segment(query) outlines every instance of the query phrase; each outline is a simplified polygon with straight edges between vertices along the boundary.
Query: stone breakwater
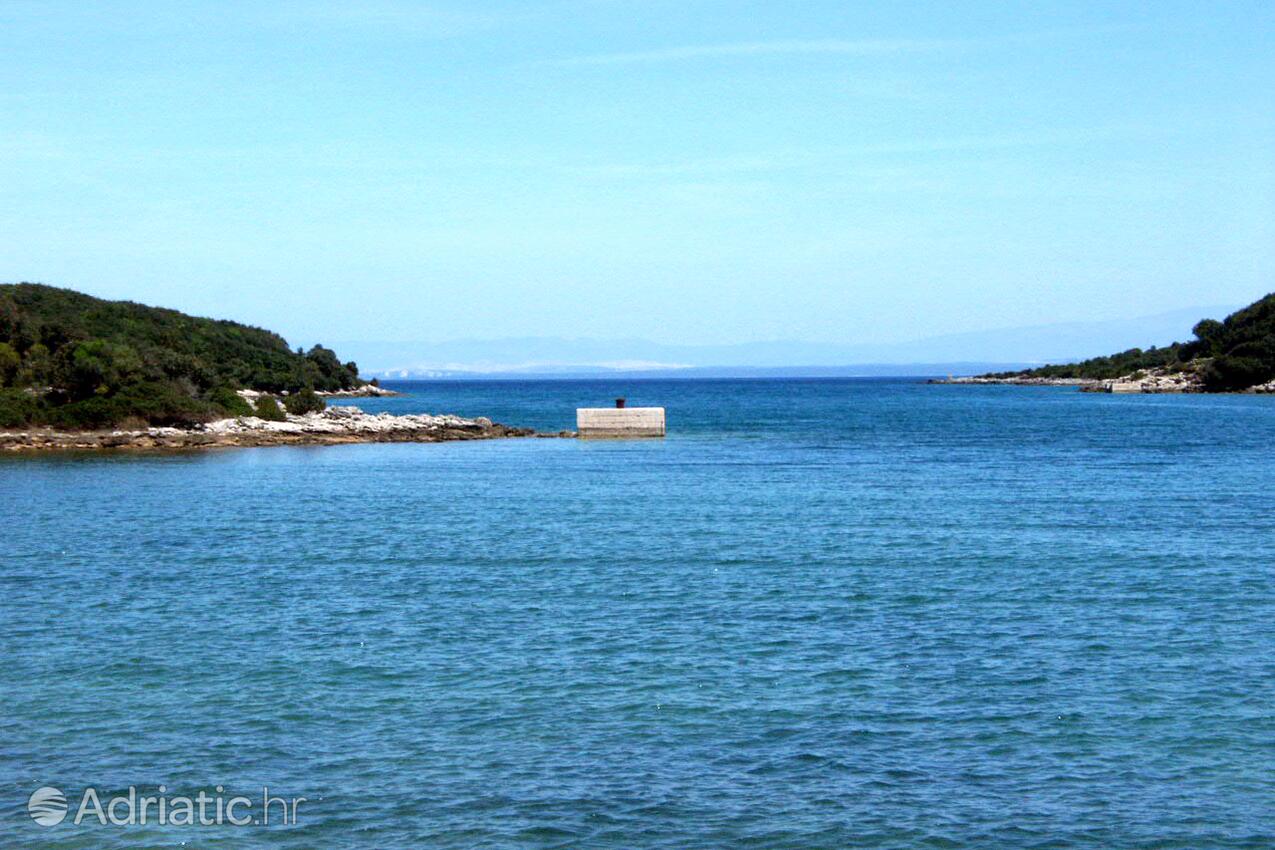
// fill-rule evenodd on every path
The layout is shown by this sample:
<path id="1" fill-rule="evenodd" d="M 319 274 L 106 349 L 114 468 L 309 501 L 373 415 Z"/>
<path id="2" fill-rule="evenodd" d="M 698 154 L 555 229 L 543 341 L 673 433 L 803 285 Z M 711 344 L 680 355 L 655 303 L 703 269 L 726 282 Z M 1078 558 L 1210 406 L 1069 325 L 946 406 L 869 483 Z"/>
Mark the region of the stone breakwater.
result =
<path id="1" fill-rule="evenodd" d="M 572 437 L 574 432 L 539 434 L 532 429 L 508 427 L 485 418 L 468 419 L 450 415 L 417 414 L 413 415 L 368 414 L 356 407 L 342 406 L 300 416 L 288 415 L 286 421 L 269 421 L 250 416 L 213 421 L 194 428 L 150 428 L 133 430 L 66 432 L 38 429 L 22 431 L 0 431 L 0 450 L 13 451 L 119 449 L 163 450 L 292 445 L 327 445 L 373 442 L 435 442 L 522 437 Z"/>

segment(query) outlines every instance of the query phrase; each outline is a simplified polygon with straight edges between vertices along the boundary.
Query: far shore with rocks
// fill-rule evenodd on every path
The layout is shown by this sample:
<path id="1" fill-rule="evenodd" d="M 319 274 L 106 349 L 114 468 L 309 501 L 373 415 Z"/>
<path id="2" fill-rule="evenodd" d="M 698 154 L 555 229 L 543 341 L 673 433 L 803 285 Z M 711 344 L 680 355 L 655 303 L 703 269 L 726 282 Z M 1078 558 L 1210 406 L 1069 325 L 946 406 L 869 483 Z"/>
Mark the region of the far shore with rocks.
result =
<path id="1" fill-rule="evenodd" d="M 981 385 L 1051 386 L 1069 386 L 1086 387 L 1104 383 L 1100 380 L 1077 378 L 1046 378 L 1022 375 L 1004 376 L 963 376 L 931 379 L 926 383 L 935 384 Z"/>
<path id="2" fill-rule="evenodd" d="M 236 447 L 323 445 L 378 442 L 413 442 L 426 443 L 523 437 L 575 437 L 575 432 L 539 433 L 532 429 L 511 427 L 483 418 L 470 419 L 449 415 L 414 414 L 410 415 L 369 414 L 354 406 L 340 406 L 304 415 L 287 415 L 285 421 L 269 421 L 253 416 L 217 420 L 190 428 L 153 427 L 133 430 L 61 431 L 46 429 L 0 430 L 0 452 L 115 449 L 152 450 L 179 450 Z"/>
<path id="3" fill-rule="evenodd" d="M 1085 392 L 1129 394 L 1165 394 L 1210 392 L 1204 386 L 1197 363 L 1187 368 L 1171 369 L 1160 368 L 1144 370 L 1112 379 L 1060 378 L 1032 376 L 1028 374 L 951 377 L 944 379 L 930 379 L 929 384 L 1043 386 L 1074 386 Z M 1242 394 L 1275 394 L 1275 380 L 1242 390 Z"/>

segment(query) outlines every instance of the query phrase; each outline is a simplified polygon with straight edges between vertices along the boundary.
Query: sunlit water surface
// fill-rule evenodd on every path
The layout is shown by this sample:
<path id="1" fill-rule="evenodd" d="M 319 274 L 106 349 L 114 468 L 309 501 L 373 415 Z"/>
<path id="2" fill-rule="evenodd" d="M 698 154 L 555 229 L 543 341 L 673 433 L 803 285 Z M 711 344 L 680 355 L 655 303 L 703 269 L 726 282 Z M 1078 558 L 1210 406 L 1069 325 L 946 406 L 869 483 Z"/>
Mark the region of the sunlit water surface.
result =
<path id="1" fill-rule="evenodd" d="M 434 848 L 507 847 L 1272 848 L 1275 839 L 1275 397 L 1099 396 L 1062 389 L 928 386 L 910 381 L 672 381 L 416 384 L 404 398 L 357 402 L 367 410 L 454 412 L 547 429 L 572 427 L 575 406 L 608 404 L 615 395 L 668 408 L 669 438 L 659 441 L 514 440 L 472 443 L 247 449 L 185 454 L 0 458 L 0 844 L 17 847 Z M 74 809 L 87 785 L 105 797 L 165 785 L 170 795 L 212 791 L 304 797 L 296 826 L 39 826 L 27 815 L 27 795 L 44 784 L 64 789 Z"/>

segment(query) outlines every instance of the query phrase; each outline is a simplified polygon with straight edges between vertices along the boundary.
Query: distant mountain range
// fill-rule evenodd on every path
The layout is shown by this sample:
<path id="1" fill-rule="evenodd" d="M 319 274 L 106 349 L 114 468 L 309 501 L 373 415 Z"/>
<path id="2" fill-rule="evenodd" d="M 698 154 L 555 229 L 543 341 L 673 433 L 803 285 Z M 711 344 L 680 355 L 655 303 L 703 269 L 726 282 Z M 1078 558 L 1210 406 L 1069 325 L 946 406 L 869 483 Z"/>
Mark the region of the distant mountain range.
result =
<path id="1" fill-rule="evenodd" d="M 1192 325 L 1203 315 L 1224 315 L 1236 309 L 1231 304 L 1182 309 L 1133 319 L 1063 323 L 959 333 L 888 344 L 820 343 L 781 340 L 724 345 L 672 345 L 637 339 L 510 338 L 489 340 L 460 340 L 438 343 L 345 340 L 334 345 L 359 363 L 365 378 L 584 377 L 623 374 L 629 377 L 709 377 L 967 375 L 1023 369 L 1043 364 L 1075 361 L 1098 351 L 1167 344 L 1189 337 Z"/>

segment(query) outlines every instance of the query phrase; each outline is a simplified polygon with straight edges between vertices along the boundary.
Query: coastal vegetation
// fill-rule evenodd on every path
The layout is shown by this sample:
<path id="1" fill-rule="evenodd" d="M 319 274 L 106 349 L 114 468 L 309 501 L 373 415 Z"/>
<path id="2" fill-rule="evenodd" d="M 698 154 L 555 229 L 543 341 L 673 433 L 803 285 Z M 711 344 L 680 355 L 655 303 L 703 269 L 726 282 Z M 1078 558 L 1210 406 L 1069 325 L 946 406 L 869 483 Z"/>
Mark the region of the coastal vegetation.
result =
<path id="1" fill-rule="evenodd" d="M 319 412 L 325 409 L 326 403 L 312 389 L 307 387 L 289 395 L 285 399 L 284 406 L 288 414 L 297 415 L 304 415 L 310 413 Z"/>
<path id="2" fill-rule="evenodd" d="M 46 426 L 80 429 L 143 424 L 185 426 L 223 417 L 250 415 L 254 410 L 235 392 L 240 389 L 289 394 L 290 406 L 302 411 L 321 410 L 324 404 L 316 393 L 352 389 L 363 385 L 355 362 L 342 363 L 332 350 L 316 345 L 308 351 L 292 350 L 279 334 L 235 322 L 194 317 L 177 311 L 128 302 L 102 300 L 75 291 L 38 284 L 0 284 L 0 427 Z"/>
<path id="3" fill-rule="evenodd" d="M 259 418 L 268 421 L 285 421 L 286 417 L 283 410 L 282 410 L 273 396 L 263 395 L 257 399 L 255 406 L 255 415 Z"/>
<path id="4" fill-rule="evenodd" d="M 1204 390 L 1217 392 L 1240 391 L 1275 379 L 1275 292 L 1221 320 L 1203 319 L 1193 327 L 1193 339 L 1164 347 L 1136 348 L 1115 354 L 1068 364 L 1049 365 L 1024 372 L 1000 373 L 988 377 L 1003 378 L 1045 378 L 1109 380 L 1156 370 L 1170 373 L 1195 372 Z"/>

